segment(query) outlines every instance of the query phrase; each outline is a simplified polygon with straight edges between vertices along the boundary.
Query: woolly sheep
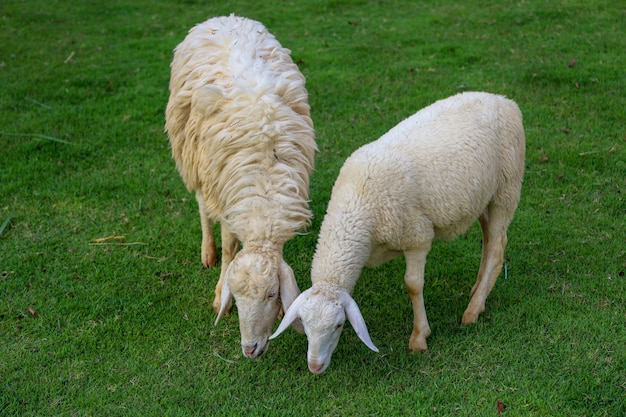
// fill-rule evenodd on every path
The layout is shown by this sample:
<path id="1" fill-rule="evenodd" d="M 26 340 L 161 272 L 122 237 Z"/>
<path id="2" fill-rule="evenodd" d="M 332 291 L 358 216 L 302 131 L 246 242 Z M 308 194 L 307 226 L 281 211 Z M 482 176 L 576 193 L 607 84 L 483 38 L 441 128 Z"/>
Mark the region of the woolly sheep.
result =
<path id="1" fill-rule="evenodd" d="M 199 206 L 202 232 L 201 260 L 206 267 L 215 266 L 217 259 L 212 223 L 221 222 L 222 262 L 220 277 L 215 289 L 213 308 L 218 315 L 215 324 L 229 312 L 233 295 L 239 311 L 242 351 L 246 357 L 255 357 L 265 352 L 271 332 L 281 306 L 285 312 L 299 293 L 292 269 L 283 259 L 284 244 L 310 222 L 311 214 L 308 205 L 309 177 L 313 169 L 316 145 L 304 77 L 290 58 L 290 51 L 282 47 L 261 23 L 232 15 L 213 18 L 195 26 L 175 49 L 171 66 L 170 95 L 166 111 L 166 129 L 178 170 L 188 190 L 194 192 Z"/>
<path id="2" fill-rule="evenodd" d="M 477 280 L 470 294 L 471 299 L 462 319 L 463 324 L 474 323 L 484 309 L 485 301 L 501 270 L 507 238 L 506 232 L 519 201 L 524 167 L 525 141 L 521 112 L 515 103 L 503 97 L 486 93 L 473 92 L 460 94 L 435 103 L 402 122 L 378 140 L 357 150 L 345 162 L 336 181 L 320 232 L 311 270 L 312 286 L 295 300 L 271 339 L 279 335 L 293 320 L 300 318 L 309 342 L 307 357 L 310 371 L 321 374 L 328 366 L 347 317 L 358 336 L 370 349 L 379 352 L 371 340 L 359 309 L 351 294 L 364 265 L 373 267 L 404 254 L 406 259 L 405 282 L 413 305 L 414 323 L 409 345 L 410 351 L 425 351 L 430 330 L 423 301 L 424 267 L 433 240 L 453 238 L 465 232 L 477 218 L 483 231 L 482 257 Z"/>

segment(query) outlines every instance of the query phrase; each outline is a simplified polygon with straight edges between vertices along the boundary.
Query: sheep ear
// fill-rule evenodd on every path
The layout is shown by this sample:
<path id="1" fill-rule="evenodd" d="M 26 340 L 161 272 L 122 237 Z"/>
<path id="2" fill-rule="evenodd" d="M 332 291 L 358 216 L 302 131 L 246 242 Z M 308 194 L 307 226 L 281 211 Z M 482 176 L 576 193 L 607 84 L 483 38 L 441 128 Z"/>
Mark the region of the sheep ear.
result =
<path id="1" fill-rule="evenodd" d="M 293 271 L 289 265 L 283 260 L 279 269 L 278 274 L 280 285 L 280 294 L 284 311 L 287 311 L 295 299 L 300 295 L 300 291 L 297 284 Z"/>
<path id="2" fill-rule="evenodd" d="M 232 295 L 229 288 L 228 284 L 227 275 L 225 275 L 223 281 L 221 293 L 220 310 L 214 324 L 216 326 L 224 315 L 228 309 L 228 307 L 232 299 Z"/>
<path id="3" fill-rule="evenodd" d="M 299 311 L 302 304 L 306 296 L 306 290 L 305 293 L 300 294 L 294 301 L 286 312 L 279 326 L 273 334 L 268 339 L 273 339 L 280 335 L 287 327 L 295 321 L 300 319 Z"/>
<path id="4" fill-rule="evenodd" d="M 347 316 L 358 337 L 366 344 L 366 346 L 375 352 L 379 352 L 378 348 L 373 343 L 370 337 L 363 317 L 357 304 L 347 292 L 343 291 L 340 294 L 340 299 L 344 307 Z"/>
<path id="5" fill-rule="evenodd" d="M 280 285 L 280 296 L 281 298 L 283 311 L 287 312 L 294 301 L 301 294 L 297 284 L 292 268 L 283 260 L 282 261 L 278 273 Z M 295 330 L 302 334 L 304 333 L 301 321 L 297 318 L 292 324 Z"/>

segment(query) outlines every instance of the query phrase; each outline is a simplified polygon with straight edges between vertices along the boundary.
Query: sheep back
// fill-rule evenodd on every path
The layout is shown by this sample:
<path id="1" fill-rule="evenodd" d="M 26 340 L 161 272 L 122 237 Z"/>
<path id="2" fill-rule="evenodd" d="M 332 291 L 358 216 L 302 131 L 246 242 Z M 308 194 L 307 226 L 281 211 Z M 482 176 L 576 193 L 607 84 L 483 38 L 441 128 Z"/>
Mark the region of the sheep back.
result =
<path id="1" fill-rule="evenodd" d="M 401 122 L 379 139 L 360 148 L 347 159 L 334 186 L 325 221 L 330 225 L 326 231 L 323 224 L 320 238 L 337 230 L 355 230 L 354 225 L 342 225 L 336 223 L 349 220 L 371 223 L 357 226 L 372 232 L 372 241 L 385 243 L 398 250 L 417 246 L 416 238 L 424 242 L 434 239 L 451 239 L 465 232 L 490 203 L 505 208 L 512 214 L 519 203 L 525 156 L 525 139 L 521 112 L 514 102 L 501 96 L 485 93 L 472 92 L 459 94 L 436 102 Z M 339 214 L 360 212 L 370 214 L 346 216 Z"/>
<path id="2" fill-rule="evenodd" d="M 257 223 L 262 229 L 259 238 L 286 241 L 309 222 L 308 195 L 309 177 L 314 165 L 315 140 L 304 77 L 293 62 L 288 49 L 283 48 L 261 23 L 232 15 L 210 19 L 192 28 L 183 42 L 176 47 L 171 67 L 170 96 L 166 111 L 166 130 L 170 139 L 173 156 L 186 187 L 191 191 L 201 191 L 208 216 L 224 225 L 242 241 L 246 240 L 251 223 Z"/>

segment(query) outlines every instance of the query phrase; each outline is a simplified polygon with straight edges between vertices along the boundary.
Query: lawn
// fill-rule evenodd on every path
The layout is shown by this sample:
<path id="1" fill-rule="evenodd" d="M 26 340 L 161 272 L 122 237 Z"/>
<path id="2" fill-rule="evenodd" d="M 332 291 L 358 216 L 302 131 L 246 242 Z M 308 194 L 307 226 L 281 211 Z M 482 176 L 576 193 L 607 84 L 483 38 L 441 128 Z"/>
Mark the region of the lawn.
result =
<path id="1" fill-rule="evenodd" d="M 452 1 L 222 1 L 1 1 L 0 8 L 0 404 L 1 416 L 229 416 L 233 415 L 338 416 L 626 416 L 626 8 L 620 2 L 605 0 Z M 211 303 L 220 268 L 203 269 L 200 260 L 200 226 L 195 199 L 186 190 L 176 170 L 163 129 L 172 51 L 193 25 L 210 17 L 232 13 L 259 20 L 288 48 L 306 77 L 319 151 L 311 184 L 311 205 L 315 216 L 309 230 L 287 243 L 284 256 L 294 270 L 301 290 L 310 287 L 309 270 L 318 232 L 334 181 L 345 158 L 359 146 L 375 139 L 407 117 L 436 100 L 464 91 L 478 90 L 507 95 L 522 108 L 527 138 L 527 161 L 521 202 L 510 228 L 504 269 L 477 324 L 466 327 L 459 324 L 480 262 L 480 228 L 476 224 L 463 238 L 434 244 L 426 269 L 425 302 L 432 333 L 426 354 L 408 353 L 408 340 L 412 327 L 411 305 L 403 283 L 404 259 L 364 271 L 354 293 L 380 354 L 370 351 L 348 327 L 344 332 L 329 369 L 322 375 L 311 375 L 306 366 L 306 338 L 289 329 L 260 358 L 250 360 L 242 356 L 236 311 L 215 327 Z"/>

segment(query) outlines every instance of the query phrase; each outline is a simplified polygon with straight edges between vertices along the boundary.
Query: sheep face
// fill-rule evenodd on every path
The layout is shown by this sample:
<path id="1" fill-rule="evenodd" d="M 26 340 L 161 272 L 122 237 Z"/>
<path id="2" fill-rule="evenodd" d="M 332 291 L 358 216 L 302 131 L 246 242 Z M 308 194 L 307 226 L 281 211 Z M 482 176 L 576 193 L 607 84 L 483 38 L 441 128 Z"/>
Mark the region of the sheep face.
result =
<path id="1" fill-rule="evenodd" d="M 271 332 L 280 308 L 280 287 L 278 275 L 278 258 L 259 253 L 242 250 L 233 260 L 229 266 L 225 278 L 225 283 L 236 302 L 240 324 L 242 350 L 245 356 L 252 358 L 263 354 L 268 346 L 268 338 Z"/>
<path id="2" fill-rule="evenodd" d="M 268 340 L 277 317 L 281 306 L 286 311 L 299 294 L 299 290 L 292 270 L 284 261 L 279 253 L 243 249 L 236 256 L 230 264 L 226 272 L 222 289 L 222 309 L 217 320 L 222 316 L 224 308 L 229 302 L 231 296 L 235 298 L 239 316 L 242 350 L 245 356 L 251 358 L 257 357 L 265 352 L 269 344 Z M 301 331 L 298 321 L 294 326 L 296 330 Z"/>
<path id="3" fill-rule="evenodd" d="M 330 363 L 332 355 L 337 345 L 345 324 L 346 316 L 344 307 L 338 299 L 332 300 L 322 296 L 309 296 L 303 303 L 300 309 L 300 315 L 303 327 L 308 339 L 307 363 L 310 371 L 317 374 L 324 372 Z"/>
<path id="4" fill-rule="evenodd" d="M 345 324 L 347 317 L 359 338 L 371 349 L 378 352 L 370 338 L 363 318 L 357 305 L 348 292 L 344 290 L 327 286 L 314 286 L 297 297 L 285 315 L 280 325 L 270 339 L 277 337 L 283 331 L 295 320 L 300 319 L 308 340 L 307 362 L 310 371 L 318 374 L 324 372 L 330 363 L 332 355 L 337 345 Z"/>

